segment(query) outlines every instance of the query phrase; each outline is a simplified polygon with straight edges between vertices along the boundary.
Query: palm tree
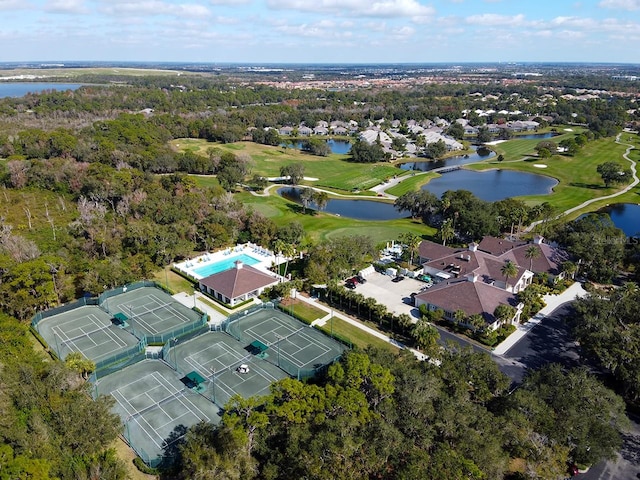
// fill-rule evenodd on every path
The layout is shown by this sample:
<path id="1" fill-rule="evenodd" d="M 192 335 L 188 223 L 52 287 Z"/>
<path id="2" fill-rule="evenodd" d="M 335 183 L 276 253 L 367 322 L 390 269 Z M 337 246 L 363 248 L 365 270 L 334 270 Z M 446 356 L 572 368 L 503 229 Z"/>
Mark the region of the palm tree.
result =
<path id="1" fill-rule="evenodd" d="M 304 208 L 304 212 L 302 213 L 306 213 L 306 210 L 310 203 L 313 202 L 314 198 L 314 191 L 310 188 L 305 188 L 301 190 L 299 194 L 301 202 L 302 203 Z"/>
<path id="2" fill-rule="evenodd" d="M 416 252 L 422 240 L 420 236 L 416 234 L 408 232 L 400 235 L 399 240 L 404 244 L 405 244 L 410 254 L 410 264 L 409 262 L 410 268 L 413 264 L 413 259 Z"/>
<path id="3" fill-rule="evenodd" d="M 501 268 L 501 272 L 503 276 L 504 274 L 505 280 L 505 289 L 508 290 L 508 279 L 515 277 L 518 273 L 518 268 L 516 264 L 509 260 L 508 259 Z"/>
<path id="4" fill-rule="evenodd" d="M 313 198 L 313 202 L 315 202 L 319 211 L 321 211 L 325 209 L 329 200 L 328 194 L 326 192 L 322 191 L 316 191 L 318 192 L 314 192 Z"/>
<path id="5" fill-rule="evenodd" d="M 443 246 L 446 246 L 446 242 L 454 238 L 455 234 L 454 228 L 451 220 L 447 219 L 442 223 L 439 234 L 442 241 Z"/>
<path id="6" fill-rule="evenodd" d="M 459 309 L 454 312 L 453 317 L 454 320 L 456 324 L 459 324 L 464 322 L 466 318 L 466 314 L 463 310 Z"/>
<path id="7" fill-rule="evenodd" d="M 538 258 L 540 257 L 541 253 L 540 249 L 536 246 L 534 245 L 530 245 L 525 251 L 525 258 L 529 259 L 530 261 L 530 266 L 529 270 L 533 272 L 532 267 L 532 265 L 533 259 Z"/>
<path id="8" fill-rule="evenodd" d="M 372 314 L 375 310 L 375 306 L 377 303 L 375 299 L 368 296 L 365 300 L 365 306 L 367 307 L 369 314 L 369 320 L 371 323 L 372 319 Z"/>

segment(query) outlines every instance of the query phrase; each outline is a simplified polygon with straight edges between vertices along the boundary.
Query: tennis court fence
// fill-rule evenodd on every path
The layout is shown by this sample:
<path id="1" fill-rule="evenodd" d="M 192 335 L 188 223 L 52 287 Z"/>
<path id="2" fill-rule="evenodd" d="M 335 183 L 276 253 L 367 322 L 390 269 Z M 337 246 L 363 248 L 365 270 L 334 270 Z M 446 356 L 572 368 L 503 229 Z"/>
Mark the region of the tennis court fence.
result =
<path id="1" fill-rule="evenodd" d="M 38 312 L 32 317 L 31 326 L 39 333 L 40 333 L 38 325 L 44 319 L 82 307 L 87 305 L 92 306 L 98 306 L 98 299 L 95 297 L 83 297 L 79 299 L 61 306 L 48 309 L 44 311 Z"/>

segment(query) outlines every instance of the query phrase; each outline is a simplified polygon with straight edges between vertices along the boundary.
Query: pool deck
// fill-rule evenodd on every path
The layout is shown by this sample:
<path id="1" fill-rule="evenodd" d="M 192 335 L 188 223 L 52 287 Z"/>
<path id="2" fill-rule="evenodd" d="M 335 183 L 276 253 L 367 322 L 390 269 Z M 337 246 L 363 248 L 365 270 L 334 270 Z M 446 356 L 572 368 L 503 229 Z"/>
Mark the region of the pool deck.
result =
<path id="1" fill-rule="evenodd" d="M 234 247 L 211 253 L 207 252 L 192 259 L 172 264 L 174 268 L 190 278 L 196 281 L 200 280 L 206 277 L 195 272 L 195 269 L 199 269 L 226 260 L 231 256 L 244 254 L 258 260 L 258 263 L 251 266 L 265 272 L 269 272 L 270 267 L 275 264 L 284 263 L 285 258 L 275 254 L 271 251 L 260 246 L 250 243 L 235 246 Z"/>

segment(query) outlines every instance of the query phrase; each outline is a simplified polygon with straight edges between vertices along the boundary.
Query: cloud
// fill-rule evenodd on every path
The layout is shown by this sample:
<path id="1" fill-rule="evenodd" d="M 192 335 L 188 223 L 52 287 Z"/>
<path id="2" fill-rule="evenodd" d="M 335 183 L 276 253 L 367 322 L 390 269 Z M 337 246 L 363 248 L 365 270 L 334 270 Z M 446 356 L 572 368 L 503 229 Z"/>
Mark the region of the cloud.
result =
<path id="1" fill-rule="evenodd" d="M 638 10 L 640 9 L 640 0 L 602 0 L 598 5 L 603 8 L 619 9 L 631 11 Z"/>
<path id="2" fill-rule="evenodd" d="M 50 13 L 73 14 L 83 14 L 88 13 L 88 10 L 84 3 L 84 0 L 51 0 L 44 5 L 44 10 Z"/>
<path id="3" fill-rule="evenodd" d="M 489 13 L 487 14 L 482 14 L 466 17 L 465 22 L 468 24 L 484 26 L 514 26 L 523 24 L 525 19 L 524 15 L 520 14 L 513 16 L 509 16 Z"/>
<path id="4" fill-rule="evenodd" d="M 0 0 L 0 11 L 5 10 L 17 10 L 28 9 L 32 7 L 28 3 L 20 0 Z"/>
<path id="5" fill-rule="evenodd" d="M 431 16 L 435 14 L 435 10 L 431 7 L 422 5 L 415 0 L 319 0 L 315 1 L 303 0 L 267 0 L 267 4 L 271 9 L 286 10 L 295 10 L 307 12 L 326 13 L 338 13 L 363 17 L 420 17 Z"/>
<path id="6" fill-rule="evenodd" d="M 207 7 L 199 4 L 173 4 L 157 0 L 145 0 L 138 2 L 133 1 L 115 2 L 111 2 L 103 8 L 104 12 L 109 14 L 118 16 L 141 15 L 145 16 L 170 15 L 184 17 L 198 17 L 209 16 L 211 13 Z"/>
<path id="7" fill-rule="evenodd" d="M 248 4 L 252 1 L 250 0 L 210 0 L 210 3 L 214 5 L 229 5 L 227 6 L 242 5 Z"/>
<path id="8" fill-rule="evenodd" d="M 322 20 L 316 23 L 308 24 L 307 23 L 296 25 L 291 25 L 283 24 L 276 27 L 276 30 L 284 34 L 302 37 L 309 37 L 330 39 L 331 38 L 349 38 L 353 35 L 350 31 L 340 28 L 338 24 L 331 20 Z"/>

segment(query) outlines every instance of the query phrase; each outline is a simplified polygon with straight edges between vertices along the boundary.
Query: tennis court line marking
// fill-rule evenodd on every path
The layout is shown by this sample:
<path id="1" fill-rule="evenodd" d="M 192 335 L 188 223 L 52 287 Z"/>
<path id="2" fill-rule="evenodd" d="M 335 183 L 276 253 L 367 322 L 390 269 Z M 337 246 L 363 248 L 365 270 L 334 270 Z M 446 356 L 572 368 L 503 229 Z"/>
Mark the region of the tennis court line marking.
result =
<path id="1" fill-rule="evenodd" d="M 85 318 L 91 321 L 89 323 L 85 323 L 72 329 L 68 333 L 59 327 L 73 322 L 71 321 L 62 323 L 51 328 L 52 333 L 60 339 L 62 344 L 60 348 L 65 348 L 70 351 L 77 351 L 89 358 L 91 357 L 87 353 L 97 348 L 109 343 L 114 342 L 118 348 L 123 348 L 128 345 L 124 340 L 117 336 L 110 323 L 105 325 L 101 323 L 99 318 L 93 314 L 88 314 Z M 94 345 L 87 348 L 81 349 L 74 341 L 87 338 Z M 107 337 L 102 343 L 97 343 L 95 338 L 90 335 L 94 333 L 105 333 Z M 74 335 L 70 336 L 71 332 L 79 331 L 82 332 L 78 335 Z M 112 352 L 108 351 L 101 355 L 97 356 L 97 358 L 107 355 Z M 85 329 L 92 327 L 97 327 L 92 330 L 86 331 Z M 73 349 L 68 346 L 72 345 Z"/>
<path id="2" fill-rule="evenodd" d="M 136 382 L 131 382 L 110 393 L 129 416 L 124 420 L 129 423 L 132 419 L 139 426 L 141 431 L 155 444 L 157 448 L 163 448 L 164 440 L 164 436 L 160 434 L 158 430 L 177 421 L 184 416 L 190 414 L 194 417 L 200 420 L 209 418 L 202 410 L 189 399 L 185 397 L 186 391 L 177 389 L 167 381 L 164 377 L 156 372 L 152 372 L 141 379 L 152 378 L 157 384 L 150 389 L 145 391 L 141 394 L 131 397 L 132 400 L 145 394 L 153 403 L 136 411 L 128 398 L 120 391 Z M 144 414 L 137 417 L 133 417 L 136 413 L 156 404 L 157 408 L 170 420 L 160 426 L 153 427 L 146 418 Z M 174 395 L 183 393 L 175 398 L 187 411 L 177 417 L 174 417 L 166 412 L 160 404 Z M 161 387 L 169 394 L 157 402 L 148 394 Z M 138 420 L 139 418 L 147 425 L 148 429 L 144 428 Z M 183 402 L 183 397 L 193 408 L 191 408 Z M 128 404 L 134 411 L 130 411 L 126 404 Z M 155 434 L 155 438 L 150 434 L 151 430 Z M 160 438 L 161 443 L 156 442 L 156 438 Z M 149 412 L 155 411 L 155 408 L 151 408 Z M 115 395 L 117 393 L 123 401 Z M 199 412 L 200 416 L 195 412 Z"/>
<path id="3" fill-rule="evenodd" d="M 215 361 L 221 365 L 220 369 L 226 368 L 233 365 L 244 358 L 243 356 L 238 356 L 238 353 L 231 349 L 223 342 L 216 342 L 216 343 L 208 346 L 186 357 L 184 360 L 196 370 L 199 370 L 206 375 L 213 370 L 207 366 Z M 229 365 L 226 365 L 218 359 L 225 355 L 218 355 L 207 363 L 203 363 L 196 359 L 194 357 L 203 352 L 219 345 L 223 349 L 225 354 L 231 354 L 234 358 L 233 362 Z"/>

